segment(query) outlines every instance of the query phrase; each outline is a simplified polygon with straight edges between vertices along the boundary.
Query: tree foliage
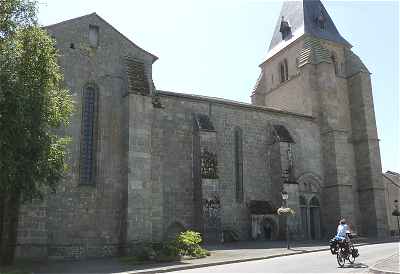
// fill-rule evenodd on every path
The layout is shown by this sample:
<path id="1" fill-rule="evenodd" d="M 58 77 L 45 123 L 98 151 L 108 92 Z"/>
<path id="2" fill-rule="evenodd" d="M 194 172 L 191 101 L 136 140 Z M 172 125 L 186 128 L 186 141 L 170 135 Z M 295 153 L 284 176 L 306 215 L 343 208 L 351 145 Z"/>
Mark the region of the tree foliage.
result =
<path id="1" fill-rule="evenodd" d="M 65 163 L 65 148 L 69 138 L 59 136 L 60 130 L 56 130 L 68 124 L 73 108 L 72 98 L 67 90 L 62 87 L 63 76 L 57 62 L 57 51 L 53 41 L 44 30 L 36 24 L 36 9 L 35 2 L 27 0 L 0 0 L 0 32 L 1 36 L 0 45 L 0 185 L 0 191 L 6 193 L 19 191 L 24 199 L 40 198 L 47 185 L 53 189 L 62 176 L 66 168 Z"/>
<path id="2" fill-rule="evenodd" d="M 35 25 L 37 24 L 36 11 L 36 1 L 30 0 L 0 0 L 0 39 L 2 38 L 9 37 L 19 29 L 25 27 Z"/>

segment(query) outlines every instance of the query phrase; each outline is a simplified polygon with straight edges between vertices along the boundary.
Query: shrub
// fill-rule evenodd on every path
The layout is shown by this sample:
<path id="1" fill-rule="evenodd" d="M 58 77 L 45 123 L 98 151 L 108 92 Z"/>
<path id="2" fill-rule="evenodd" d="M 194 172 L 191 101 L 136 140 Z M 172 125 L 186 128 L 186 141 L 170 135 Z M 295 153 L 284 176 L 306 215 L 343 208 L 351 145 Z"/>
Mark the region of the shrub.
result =
<path id="1" fill-rule="evenodd" d="M 176 261 L 180 259 L 180 256 L 189 256 L 193 258 L 203 258 L 207 256 L 210 256 L 210 252 L 203 248 L 199 245 L 202 240 L 200 233 L 189 230 L 181 233 L 176 236 L 175 240 L 169 242 L 147 243 L 143 244 L 140 249 L 139 248 L 134 256 L 124 257 L 120 259 L 126 263 L 136 264 L 140 264 L 147 261 L 168 262 Z"/>
<path id="2" fill-rule="evenodd" d="M 153 247 L 156 252 L 155 260 L 159 262 L 169 262 L 179 260 L 180 254 L 175 242 L 167 242 L 165 243 L 161 243 L 153 244 Z"/>
<path id="3" fill-rule="evenodd" d="M 193 257 L 198 258 L 203 258 L 207 256 L 210 256 L 210 252 L 207 250 L 201 247 L 199 247 L 195 249 L 193 253 Z"/>
<path id="4" fill-rule="evenodd" d="M 196 257 L 195 252 L 200 248 L 201 248 L 199 244 L 201 243 L 202 239 L 200 233 L 189 230 L 179 234 L 176 239 L 176 245 L 179 251 L 179 254 L 185 256 L 189 256 Z"/>

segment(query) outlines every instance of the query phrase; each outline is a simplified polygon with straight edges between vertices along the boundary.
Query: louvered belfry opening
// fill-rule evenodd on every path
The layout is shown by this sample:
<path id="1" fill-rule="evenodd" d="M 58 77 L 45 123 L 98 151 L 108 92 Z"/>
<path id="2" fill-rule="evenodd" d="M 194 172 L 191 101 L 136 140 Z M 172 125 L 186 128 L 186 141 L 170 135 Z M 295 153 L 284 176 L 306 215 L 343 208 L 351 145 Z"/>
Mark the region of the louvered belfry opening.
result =
<path id="1" fill-rule="evenodd" d="M 82 134 L 80 154 L 80 184 L 90 184 L 94 183 L 95 159 L 95 147 L 96 125 L 96 106 L 97 108 L 96 100 L 97 102 L 96 90 L 94 87 L 90 86 L 85 88 L 83 92 L 82 105 Z"/>
<path id="2" fill-rule="evenodd" d="M 150 95 L 150 90 L 148 80 L 145 72 L 145 68 L 144 63 L 138 60 L 131 58 L 126 58 L 127 74 L 128 78 L 129 92 L 130 92 L 143 95 Z"/>

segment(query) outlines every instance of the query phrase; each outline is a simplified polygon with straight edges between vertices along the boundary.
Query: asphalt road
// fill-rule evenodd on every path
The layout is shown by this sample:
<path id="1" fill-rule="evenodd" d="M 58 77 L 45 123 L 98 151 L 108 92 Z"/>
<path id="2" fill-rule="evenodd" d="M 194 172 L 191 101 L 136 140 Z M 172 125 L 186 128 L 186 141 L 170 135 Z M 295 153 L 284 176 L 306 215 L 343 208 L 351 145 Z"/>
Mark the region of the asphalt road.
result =
<path id="1" fill-rule="evenodd" d="M 325 251 L 288 256 L 273 258 L 264 260 L 230 264 L 210 267 L 199 268 L 174 272 L 171 273 L 368 273 L 368 268 L 373 265 L 378 261 L 399 253 L 399 243 L 386 243 L 358 247 L 360 256 L 356 258 L 355 263 L 352 265 L 347 262 L 343 269 L 339 267 L 336 260 L 336 256 L 332 255 L 329 251 Z"/>

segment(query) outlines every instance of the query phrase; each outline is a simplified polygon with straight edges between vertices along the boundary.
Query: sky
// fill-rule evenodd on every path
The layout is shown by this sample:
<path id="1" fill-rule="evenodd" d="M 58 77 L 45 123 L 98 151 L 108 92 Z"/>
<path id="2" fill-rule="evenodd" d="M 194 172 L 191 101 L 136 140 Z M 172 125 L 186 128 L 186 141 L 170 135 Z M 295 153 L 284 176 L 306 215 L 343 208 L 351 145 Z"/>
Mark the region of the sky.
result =
<path id="1" fill-rule="evenodd" d="M 160 58 L 153 64 L 153 79 L 157 89 L 163 90 L 224 98 L 249 103 L 251 93 L 260 72 L 259 65 L 266 53 L 283 2 L 266 0 L 99 0 L 39 0 L 39 24 L 47 25 L 95 12 L 139 46 Z M 399 1 L 333 1 L 321 0 L 342 36 L 353 45 L 353 51 L 359 55 L 372 74 L 371 76 L 383 171 L 389 170 L 400 172 L 399 67 Z"/>

